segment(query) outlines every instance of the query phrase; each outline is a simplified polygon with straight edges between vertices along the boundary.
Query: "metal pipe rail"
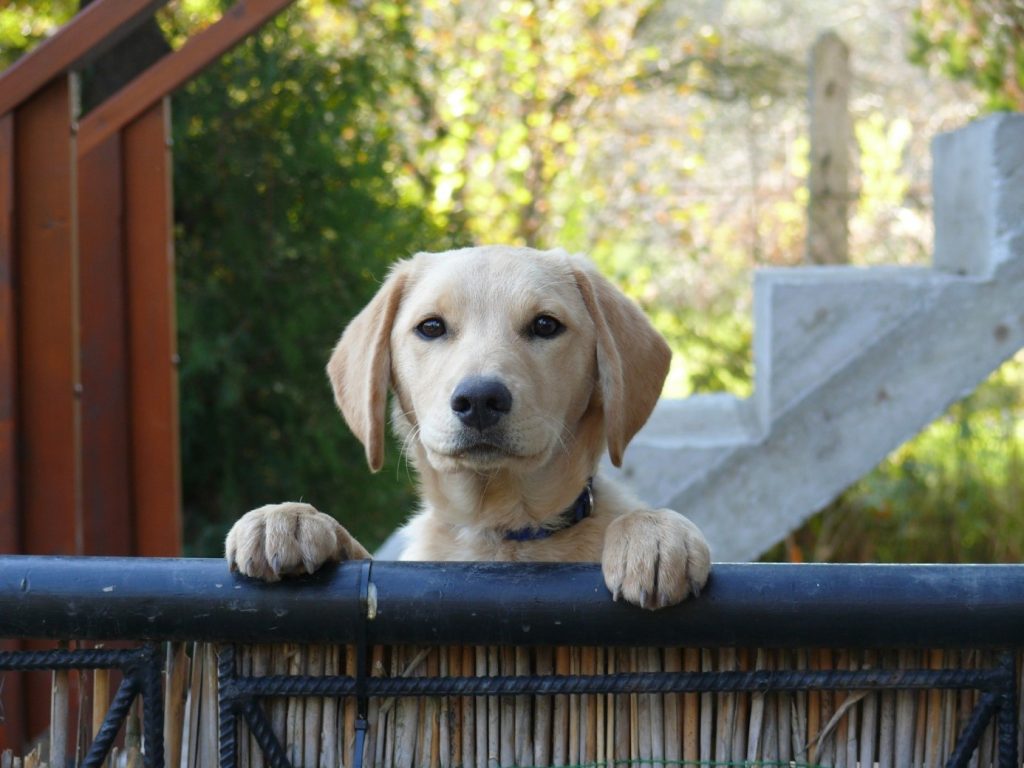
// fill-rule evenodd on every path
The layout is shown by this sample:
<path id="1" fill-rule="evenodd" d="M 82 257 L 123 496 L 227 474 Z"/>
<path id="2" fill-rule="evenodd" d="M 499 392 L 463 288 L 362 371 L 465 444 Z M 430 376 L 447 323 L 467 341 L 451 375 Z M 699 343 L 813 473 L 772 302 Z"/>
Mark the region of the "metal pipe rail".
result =
<path id="1" fill-rule="evenodd" d="M 560 645 L 654 645 L 725 647 L 1007 648 L 1024 646 L 1024 566 L 718 564 L 700 597 L 655 613 L 612 601 L 597 564 L 404 563 L 361 561 L 326 567 L 316 574 L 267 585 L 229 572 L 222 560 L 0 556 L 0 637 L 81 639 L 188 640 L 243 642 L 358 643 L 362 631 L 370 643 Z"/>
<path id="2" fill-rule="evenodd" d="M 612 601 L 597 565 L 351 562 L 271 585 L 229 573 L 222 560 L 145 559 L 0 556 L 0 637 L 159 641 L 190 640 L 221 643 L 218 665 L 219 761 L 222 768 L 237 767 L 239 725 L 246 722 L 270 766 L 292 766 L 259 701 L 267 697 L 298 696 L 355 697 L 356 703 L 354 765 L 362 765 L 366 736 L 373 726 L 368 701 L 380 697 L 541 695 L 581 693 L 958 690 L 979 692 L 977 702 L 949 755 L 947 766 L 966 766 L 990 722 L 996 723 L 999 766 L 1018 765 L 1016 656 L 1024 645 L 1024 566 L 717 565 L 701 597 L 672 608 L 651 612 Z M 371 677 L 367 655 L 370 647 L 403 645 L 457 645 L 814 648 L 998 649 L 995 665 L 968 668 L 834 669 L 678 671 L 569 675 Z M 134 695 L 144 693 L 147 737 L 146 766 L 162 767 L 161 699 L 155 678 L 157 649 L 152 645 L 135 653 L 85 650 L 0 653 L 0 669 L 125 667 L 127 677 L 83 765 L 100 766 Z M 342 643 L 355 647 L 357 660 L 349 675 L 248 675 L 237 666 L 234 646 L 257 643 Z M 96 658 L 97 653 L 130 654 L 123 659 Z"/>

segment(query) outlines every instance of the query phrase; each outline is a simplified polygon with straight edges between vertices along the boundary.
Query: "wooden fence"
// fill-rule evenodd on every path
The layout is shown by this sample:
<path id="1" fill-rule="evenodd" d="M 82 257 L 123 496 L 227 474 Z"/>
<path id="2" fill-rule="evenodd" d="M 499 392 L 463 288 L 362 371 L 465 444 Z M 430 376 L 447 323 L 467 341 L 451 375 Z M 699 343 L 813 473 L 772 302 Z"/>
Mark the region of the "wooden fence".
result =
<path id="1" fill-rule="evenodd" d="M 290 2 L 286 0 L 241 0 L 215 23 L 160 60 L 84 115 L 79 107 L 79 73 L 92 59 L 147 19 L 167 0 L 95 0 L 57 33 L 0 75 L 0 553 L 173 555 L 180 552 L 181 540 L 171 173 L 168 95 Z M 1 697 L 0 745 L 19 743 L 48 717 L 46 696 L 26 689 L 20 676 L 9 676 Z"/>

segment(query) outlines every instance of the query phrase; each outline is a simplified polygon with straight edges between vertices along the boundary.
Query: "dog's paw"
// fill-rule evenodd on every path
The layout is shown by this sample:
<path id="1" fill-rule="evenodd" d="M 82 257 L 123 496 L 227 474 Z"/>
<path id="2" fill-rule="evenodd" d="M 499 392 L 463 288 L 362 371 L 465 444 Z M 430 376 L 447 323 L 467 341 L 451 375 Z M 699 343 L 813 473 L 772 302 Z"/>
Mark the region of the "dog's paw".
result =
<path id="1" fill-rule="evenodd" d="M 710 568 L 710 550 L 700 530 L 685 517 L 670 509 L 635 511 L 613 520 L 606 530 L 602 561 L 602 569 L 606 584 L 615 599 L 621 599 L 648 609 L 655 609 L 679 603 L 691 594 L 696 596 L 706 583 Z"/>
<path id="2" fill-rule="evenodd" d="M 313 572 L 326 563 L 340 560 L 369 558 L 367 551 L 333 518 L 304 503 L 270 504 L 248 512 L 234 524 L 227 536 L 225 544 L 225 556 L 231 569 L 240 571 L 244 575 L 268 581 L 276 581 L 285 575 Z"/>

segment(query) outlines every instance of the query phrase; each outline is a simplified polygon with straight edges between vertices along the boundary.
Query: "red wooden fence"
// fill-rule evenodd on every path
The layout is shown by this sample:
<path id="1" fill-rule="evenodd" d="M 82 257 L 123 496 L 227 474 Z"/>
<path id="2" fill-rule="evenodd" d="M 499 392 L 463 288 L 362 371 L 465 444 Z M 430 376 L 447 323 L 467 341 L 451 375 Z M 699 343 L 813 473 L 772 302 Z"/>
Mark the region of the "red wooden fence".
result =
<path id="1" fill-rule="evenodd" d="M 0 553 L 170 556 L 181 554 L 181 531 L 169 94 L 289 4 L 292 0 L 239 0 L 221 19 L 160 60 L 83 117 L 76 113 L 77 68 L 148 18 L 168 0 L 96 0 L 44 43 L 0 75 Z M 19 747 L 49 722 L 49 686 L 8 674 L 2 682 L 0 748 Z"/>

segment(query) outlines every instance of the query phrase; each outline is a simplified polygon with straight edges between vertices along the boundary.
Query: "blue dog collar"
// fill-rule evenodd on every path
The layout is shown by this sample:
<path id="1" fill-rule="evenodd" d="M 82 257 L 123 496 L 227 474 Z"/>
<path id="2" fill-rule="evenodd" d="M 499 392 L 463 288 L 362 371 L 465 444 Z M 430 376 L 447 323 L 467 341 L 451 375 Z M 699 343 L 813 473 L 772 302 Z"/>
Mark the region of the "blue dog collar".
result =
<path id="1" fill-rule="evenodd" d="M 590 516 L 593 510 L 594 501 L 593 494 L 593 478 L 589 478 L 583 490 L 572 505 L 547 524 L 541 527 L 529 527 L 506 532 L 503 540 L 520 542 L 542 540 L 550 537 L 554 534 L 573 526 Z"/>

